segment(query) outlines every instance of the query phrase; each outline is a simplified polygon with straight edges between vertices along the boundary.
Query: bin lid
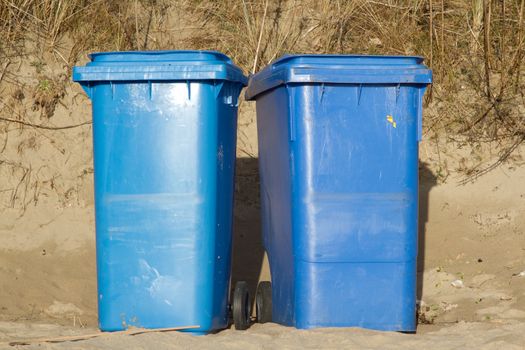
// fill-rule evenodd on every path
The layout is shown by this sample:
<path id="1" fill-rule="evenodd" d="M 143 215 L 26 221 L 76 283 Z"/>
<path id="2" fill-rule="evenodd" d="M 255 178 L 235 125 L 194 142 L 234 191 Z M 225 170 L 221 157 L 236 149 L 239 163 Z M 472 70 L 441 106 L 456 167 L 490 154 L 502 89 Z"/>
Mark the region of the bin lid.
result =
<path id="1" fill-rule="evenodd" d="M 246 86 L 247 80 L 239 67 L 235 66 L 227 56 L 221 53 L 213 51 L 130 51 L 126 52 L 107 52 L 95 53 L 88 55 L 91 61 L 84 66 L 73 67 L 73 81 L 80 82 L 109 81 L 143 81 L 182 80 L 226 80 L 240 83 Z"/>
<path id="2" fill-rule="evenodd" d="M 432 82 L 432 71 L 422 64 L 424 58 L 417 56 L 381 56 L 359 55 L 315 55 L 286 55 L 278 59 L 258 73 L 250 77 L 246 93 L 246 99 L 255 99 L 257 95 L 283 84 L 295 83 L 377 84 L 393 83 L 400 84 L 428 84 Z"/>

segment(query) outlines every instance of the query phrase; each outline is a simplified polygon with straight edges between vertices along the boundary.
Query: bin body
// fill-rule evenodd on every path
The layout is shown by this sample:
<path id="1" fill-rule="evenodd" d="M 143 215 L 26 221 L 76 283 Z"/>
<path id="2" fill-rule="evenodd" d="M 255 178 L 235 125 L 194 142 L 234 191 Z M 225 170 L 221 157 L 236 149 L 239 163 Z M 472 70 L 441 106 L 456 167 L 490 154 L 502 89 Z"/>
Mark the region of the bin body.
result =
<path id="1" fill-rule="evenodd" d="M 361 327 L 381 330 L 414 331 L 416 324 L 416 284 L 418 189 L 418 142 L 421 136 L 422 99 L 426 86 L 431 80 L 431 74 L 416 57 L 344 56 L 287 56 L 250 79 L 246 97 L 256 100 L 261 184 L 261 203 L 264 246 L 268 255 L 272 279 L 273 321 L 298 328 L 329 327 Z"/>
<path id="2" fill-rule="evenodd" d="M 81 83 L 92 100 L 93 120 L 96 234 L 99 325 L 102 331 L 117 331 L 129 327 L 160 328 L 195 325 L 200 327 L 192 331 L 203 333 L 227 327 L 228 323 L 228 305 L 231 259 L 233 189 L 236 141 L 237 100 L 245 78 L 226 56 L 212 52 L 138 52 L 95 54 L 91 56 L 92 62 L 84 67 L 75 67 L 73 79 Z"/>

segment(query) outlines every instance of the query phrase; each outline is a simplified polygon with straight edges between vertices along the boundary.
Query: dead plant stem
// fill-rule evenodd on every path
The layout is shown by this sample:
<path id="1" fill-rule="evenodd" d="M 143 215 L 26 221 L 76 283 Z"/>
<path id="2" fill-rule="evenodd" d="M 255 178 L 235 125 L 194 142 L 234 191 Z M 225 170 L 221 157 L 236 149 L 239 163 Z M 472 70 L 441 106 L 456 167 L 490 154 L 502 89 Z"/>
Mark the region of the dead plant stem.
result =
<path id="1" fill-rule="evenodd" d="M 492 101 L 491 84 L 490 73 L 491 75 L 490 68 L 490 28 L 491 18 L 490 20 L 491 14 L 491 0 L 483 0 L 484 13 L 483 20 L 484 24 L 483 28 L 484 34 L 484 65 L 485 73 L 486 93 L 489 100 Z"/>
<path id="2" fill-rule="evenodd" d="M 429 65 L 432 70 L 433 66 L 433 0 L 429 0 L 429 32 L 430 46 L 430 50 Z M 433 93 L 432 84 L 429 89 L 429 98 L 431 101 Z"/>
<path id="3" fill-rule="evenodd" d="M 517 57 L 516 64 L 517 62 L 516 77 L 516 81 L 515 88 L 516 94 L 519 90 L 520 84 L 521 69 L 523 52 L 523 21 L 525 5 L 525 0 L 521 0 L 518 23 L 518 46 L 516 55 Z"/>
<path id="4" fill-rule="evenodd" d="M 444 46 L 445 48 L 444 33 L 444 26 L 445 28 L 444 15 L 445 11 L 444 10 L 444 0 L 441 0 L 441 78 L 442 80 L 444 75 L 445 59 L 445 51 Z"/>
<path id="5" fill-rule="evenodd" d="M 500 85 L 499 94 L 497 100 L 501 99 L 503 96 L 506 80 L 506 75 L 508 68 L 506 65 L 506 13 L 505 0 L 501 0 L 501 14 L 502 18 L 501 23 L 500 43 L 501 61 Z"/>
<path id="6" fill-rule="evenodd" d="M 134 7 L 135 11 L 134 15 L 135 19 L 135 29 L 136 33 L 135 38 L 137 49 L 138 50 L 140 50 L 139 35 L 138 16 L 138 0 L 135 0 Z"/>
<path id="7" fill-rule="evenodd" d="M 270 0 L 266 0 L 265 5 L 262 21 L 257 44 L 255 55 L 254 62 L 252 70 L 252 74 L 254 74 L 257 67 L 258 56 L 263 33 L 264 29 L 264 25 L 267 13 L 268 5 Z"/>
<path id="8" fill-rule="evenodd" d="M 92 124 L 92 121 L 88 121 L 81 123 L 72 125 L 62 126 L 54 127 L 56 126 L 48 126 L 39 124 L 35 124 L 26 122 L 19 120 L 1 117 L 0 116 L 0 120 L 7 122 L 14 123 L 34 128 L 49 130 L 61 130 L 70 129 Z"/>

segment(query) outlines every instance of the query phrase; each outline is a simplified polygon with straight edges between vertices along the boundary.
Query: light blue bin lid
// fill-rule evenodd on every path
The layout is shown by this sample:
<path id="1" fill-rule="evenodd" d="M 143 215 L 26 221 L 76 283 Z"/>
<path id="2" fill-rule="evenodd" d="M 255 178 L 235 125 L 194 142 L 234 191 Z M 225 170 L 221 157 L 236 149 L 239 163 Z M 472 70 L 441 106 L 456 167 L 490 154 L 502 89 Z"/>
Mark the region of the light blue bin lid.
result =
<path id="1" fill-rule="evenodd" d="M 250 77 L 246 93 L 247 100 L 255 99 L 257 95 L 281 85 L 291 83 L 377 84 L 422 84 L 426 85 L 432 83 L 432 71 L 422 64 L 424 58 L 416 56 L 378 56 L 356 55 L 285 55 L 258 73 Z"/>
<path id="2" fill-rule="evenodd" d="M 131 51 L 127 52 L 116 52 L 94 53 L 89 55 L 91 61 L 84 66 L 73 68 L 73 81 L 87 83 L 101 81 L 128 81 L 199 80 L 227 80 L 246 85 L 247 79 L 239 68 L 224 54 L 212 51 Z"/>

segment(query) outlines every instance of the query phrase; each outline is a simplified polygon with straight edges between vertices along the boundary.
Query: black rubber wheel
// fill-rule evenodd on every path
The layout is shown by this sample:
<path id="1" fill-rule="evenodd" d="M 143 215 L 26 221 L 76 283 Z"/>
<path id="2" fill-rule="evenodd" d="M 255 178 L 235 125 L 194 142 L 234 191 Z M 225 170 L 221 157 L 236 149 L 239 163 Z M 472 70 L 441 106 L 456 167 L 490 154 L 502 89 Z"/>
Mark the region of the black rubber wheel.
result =
<path id="1" fill-rule="evenodd" d="M 264 323 L 272 321 L 272 289 L 271 282 L 267 281 L 263 281 L 258 284 L 256 295 L 256 318 L 258 323 Z"/>
<path id="2" fill-rule="evenodd" d="M 233 298 L 233 319 L 236 330 L 246 330 L 250 324 L 251 306 L 248 288 L 246 281 L 240 281 L 236 283 Z"/>

